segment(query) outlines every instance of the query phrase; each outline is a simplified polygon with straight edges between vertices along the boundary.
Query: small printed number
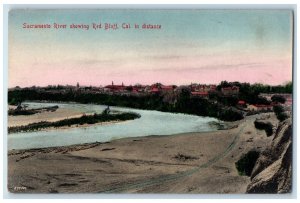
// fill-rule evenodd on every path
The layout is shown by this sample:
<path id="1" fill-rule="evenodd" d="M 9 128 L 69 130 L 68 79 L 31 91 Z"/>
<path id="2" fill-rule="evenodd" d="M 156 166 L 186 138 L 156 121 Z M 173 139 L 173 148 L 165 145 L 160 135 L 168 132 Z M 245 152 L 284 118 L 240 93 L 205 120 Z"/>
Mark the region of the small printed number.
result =
<path id="1" fill-rule="evenodd" d="M 27 189 L 27 188 L 23 186 L 18 186 L 20 187 L 14 187 L 14 190 L 17 191 L 23 191 Z"/>

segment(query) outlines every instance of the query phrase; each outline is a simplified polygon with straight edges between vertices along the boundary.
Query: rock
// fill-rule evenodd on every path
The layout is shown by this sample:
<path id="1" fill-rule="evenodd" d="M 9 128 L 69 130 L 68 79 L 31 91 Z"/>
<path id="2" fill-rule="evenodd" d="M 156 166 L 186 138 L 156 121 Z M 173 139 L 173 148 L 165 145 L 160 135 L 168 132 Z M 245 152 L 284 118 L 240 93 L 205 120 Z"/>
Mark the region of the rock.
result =
<path id="1" fill-rule="evenodd" d="M 287 193 L 291 192 L 292 182 L 292 122 L 290 118 L 280 123 L 276 131 L 273 139 L 270 146 L 265 150 L 261 153 L 253 169 L 251 176 L 251 182 L 247 188 L 247 193 Z"/>

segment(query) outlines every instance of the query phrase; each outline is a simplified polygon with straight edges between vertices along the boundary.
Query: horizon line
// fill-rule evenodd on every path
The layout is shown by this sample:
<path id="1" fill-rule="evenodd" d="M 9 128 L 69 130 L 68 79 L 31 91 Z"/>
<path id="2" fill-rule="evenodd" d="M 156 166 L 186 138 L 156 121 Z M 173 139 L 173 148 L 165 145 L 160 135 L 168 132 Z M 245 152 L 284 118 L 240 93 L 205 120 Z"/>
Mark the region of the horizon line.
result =
<path id="1" fill-rule="evenodd" d="M 49 84 L 41 86 L 39 85 L 25 86 L 23 87 L 19 85 L 16 85 L 12 87 L 8 87 L 8 89 L 19 87 L 20 88 L 40 87 L 55 86 L 76 86 L 78 82 L 79 86 L 86 87 L 104 87 L 112 84 L 111 83 L 103 85 L 104 84 L 94 85 L 80 85 L 79 81 L 74 84 Z M 242 84 L 245 83 L 252 85 L 258 84 L 268 86 L 283 86 L 289 83 L 293 83 L 293 80 L 289 81 L 286 81 L 280 84 L 273 85 L 269 84 L 256 82 L 255 83 L 245 82 L 235 81 L 231 81 L 223 80 L 229 83 L 233 83 L 237 82 Z M 189 84 L 182 84 L 178 85 L 174 84 L 167 84 L 167 86 L 171 85 L 182 86 L 187 86 L 193 84 L 212 85 L 219 85 L 219 84 L 224 81 L 220 81 L 219 83 L 202 83 L 192 82 Z M 130 86 L 141 85 L 145 86 L 149 85 L 150 86 L 154 84 L 161 83 L 159 84 L 165 85 L 161 82 L 155 82 L 151 84 L 146 84 L 138 83 L 125 85 L 122 81 L 120 84 L 113 84 L 115 85 L 119 85 Z"/>

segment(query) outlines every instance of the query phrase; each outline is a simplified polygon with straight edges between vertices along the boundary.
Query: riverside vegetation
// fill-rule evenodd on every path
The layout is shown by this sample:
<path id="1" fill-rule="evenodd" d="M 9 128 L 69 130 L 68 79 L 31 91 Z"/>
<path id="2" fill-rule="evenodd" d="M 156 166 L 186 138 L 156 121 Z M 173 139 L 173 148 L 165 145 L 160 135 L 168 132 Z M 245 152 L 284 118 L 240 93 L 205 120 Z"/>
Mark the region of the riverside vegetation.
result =
<path id="1" fill-rule="evenodd" d="M 52 112 L 56 111 L 58 108 L 58 106 L 56 105 L 54 106 L 41 108 L 31 109 L 26 109 L 19 106 L 15 109 L 9 109 L 8 111 L 8 115 L 12 116 L 27 115 L 31 115 L 43 112 L 45 111 Z"/>

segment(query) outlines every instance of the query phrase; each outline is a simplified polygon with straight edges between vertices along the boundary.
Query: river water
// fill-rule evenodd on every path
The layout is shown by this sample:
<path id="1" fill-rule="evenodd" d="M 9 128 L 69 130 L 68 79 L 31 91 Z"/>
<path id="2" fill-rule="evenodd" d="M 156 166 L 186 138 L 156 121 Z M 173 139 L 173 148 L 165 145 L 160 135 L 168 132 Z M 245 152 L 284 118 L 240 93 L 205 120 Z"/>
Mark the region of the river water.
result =
<path id="1" fill-rule="evenodd" d="M 119 107 L 110 107 L 111 110 L 126 112 L 134 112 L 140 114 L 141 118 L 124 122 L 101 125 L 95 125 L 87 127 L 83 127 L 66 129 L 44 130 L 35 132 L 18 133 L 8 134 L 8 149 L 24 149 L 59 146 L 64 146 L 76 144 L 99 142 L 105 142 L 117 139 L 129 137 L 139 137 L 151 135 L 168 135 L 192 132 L 204 132 L 217 130 L 217 127 L 208 124 L 213 121 L 218 122 L 218 120 L 214 118 L 196 116 L 184 114 L 179 114 L 147 110 L 142 110 Z M 71 104 L 26 102 L 27 103 L 22 103 L 28 105 L 28 108 L 37 108 L 57 105 L 61 108 L 73 109 L 78 110 L 84 113 L 100 113 L 107 107 L 102 105 L 84 104 Z"/>

